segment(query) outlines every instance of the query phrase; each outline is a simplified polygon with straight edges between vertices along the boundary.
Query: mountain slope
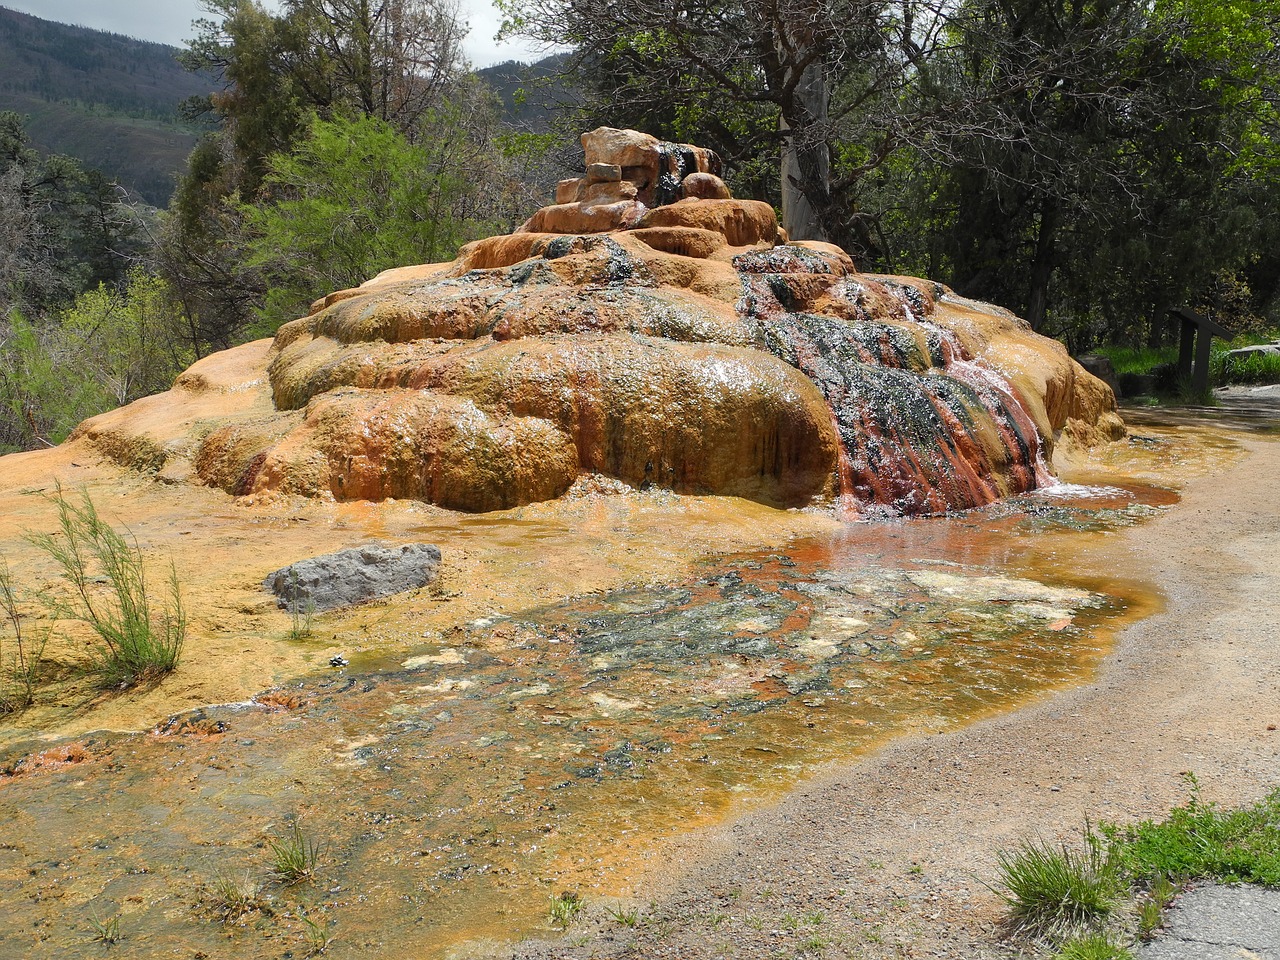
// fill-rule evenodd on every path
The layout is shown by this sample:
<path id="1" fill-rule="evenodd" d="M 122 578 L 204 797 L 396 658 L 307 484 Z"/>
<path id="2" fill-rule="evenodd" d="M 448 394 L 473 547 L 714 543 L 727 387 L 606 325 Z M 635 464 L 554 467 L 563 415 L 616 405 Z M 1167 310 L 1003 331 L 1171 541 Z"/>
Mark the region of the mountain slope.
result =
<path id="1" fill-rule="evenodd" d="M 113 177 L 154 205 L 164 205 L 171 193 L 175 174 L 182 169 L 198 133 L 178 121 L 177 106 L 185 98 L 208 93 L 214 87 L 211 79 L 186 72 L 175 60 L 176 48 L 89 29 L 55 23 L 0 7 L 0 110 L 13 110 L 28 117 L 27 129 L 34 145 L 45 152 L 67 154 Z"/>

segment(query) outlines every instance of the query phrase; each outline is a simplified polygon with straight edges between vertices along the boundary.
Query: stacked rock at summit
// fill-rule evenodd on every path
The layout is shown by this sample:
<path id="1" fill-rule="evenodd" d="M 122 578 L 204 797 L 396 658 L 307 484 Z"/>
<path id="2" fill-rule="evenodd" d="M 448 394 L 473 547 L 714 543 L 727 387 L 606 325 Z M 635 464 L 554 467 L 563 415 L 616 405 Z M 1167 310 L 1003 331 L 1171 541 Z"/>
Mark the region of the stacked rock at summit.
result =
<path id="1" fill-rule="evenodd" d="M 688 493 L 742 496 L 781 507 L 845 500 L 908 514 L 972 507 L 1041 484 L 1055 441 L 1087 446 L 1122 432 L 1110 390 L 1007 311 L 968 301 L 929 281 L 861 275 L 845 252 L 825 243 L 787 243 L 769 204 L 731 197 L 714 152 L 605 127 L 584 135 L 585 176 L 559 184 L 556 199 L 514 233 L 467 244 L 452 263 L 398 268 L 317 301 L 309 316 L 284 325 L 273 340 L 205 359 L 181 376 L 173 391 L 87 421 L 76 434 L 119 460 L 159 471 L 167 479 L 211 484 L 235 495 L 285 494 L 350 499 L 414 498 L 452 509 L 486 511 L 559 497 L 584 473 Z"/>
<path id="2" fill-rule="evenodd" d="M 538 210 L 517 232 L 534 233 L 580 234 L 661 228 L 709 229 L 726 237 L 729 244 L 735 246 L 760 242 L 776 243 L 781 237 L 773 210 L 767 203 L 734 199 L 721 177 L 722 161 L 712 150 L 692 145 L 666 142 L 636 131 L 603 127 L 582 136 L 586 176 L 564 180 L 557 187 L 555 204 Z M 715 200 L 718 217 L 710 226 L 703 221 L 710 211 L 700 200 Z"/>

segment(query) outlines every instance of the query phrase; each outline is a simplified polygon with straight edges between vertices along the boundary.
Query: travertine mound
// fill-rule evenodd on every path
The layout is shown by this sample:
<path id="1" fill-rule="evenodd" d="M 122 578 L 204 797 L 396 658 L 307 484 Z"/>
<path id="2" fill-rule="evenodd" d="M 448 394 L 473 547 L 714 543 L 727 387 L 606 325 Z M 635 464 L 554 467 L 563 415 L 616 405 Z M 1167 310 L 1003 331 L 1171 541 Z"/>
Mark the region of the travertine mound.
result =
<path id="1" fill-rule="evenodd" d="M 845 252 L 824 243 L 786 244 L 769 205 L 729 198 L 712 152 L 606 127 L 583 136 L 588 175 L 559 185 L 556 205 L 542 209 L 514 234 L 468 244 L 453 263 L 388 271 L 356 289 L 332 293 L 266 343 L 206 359 L 183 375 L 170 393 L 88 421 L 77 431 L 110 454 L 173 479 L 211 484 L 236 495 L 278 492 L 344 499 L 416 498 L 458 510 L 485 511 L 558 497 L 584 472 L 685 492 L 734 495 L 786 507 L 844 498 L 911 514 L 968 507 L 1045 482 L 1044 461 L 1063 432 L 1078 445 L 1114 438 L 1122 431 L 1110 390 L 1072 361 L 1060 344 L 1037 335 L 1007 311 L 961 299 L 930 281 L 860 275 Z"/>

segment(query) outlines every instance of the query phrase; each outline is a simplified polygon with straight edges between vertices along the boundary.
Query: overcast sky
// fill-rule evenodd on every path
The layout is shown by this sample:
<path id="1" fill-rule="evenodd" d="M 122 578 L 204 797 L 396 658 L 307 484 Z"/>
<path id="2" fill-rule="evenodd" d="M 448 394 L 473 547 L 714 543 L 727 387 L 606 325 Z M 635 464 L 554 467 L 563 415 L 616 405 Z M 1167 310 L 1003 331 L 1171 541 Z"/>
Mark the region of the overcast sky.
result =
<path id="1" fill-rule="evenodd" d="M 88 27 L 178 46 L 193 36 L 191 21 L 206 15 L 199 0 L 0 0 L 0 6 L 25 12 L 44 19 Z M 460 0 L 460 7 L 471 28 L 465 44 L 467 55 L 474 66 L 481 67 L 511 59 L 534 60 L 543 55 L 538 49 L 516 44 L 496 45 L 492 39 L 500 23 L 500 16 L 488 0 Z"/>

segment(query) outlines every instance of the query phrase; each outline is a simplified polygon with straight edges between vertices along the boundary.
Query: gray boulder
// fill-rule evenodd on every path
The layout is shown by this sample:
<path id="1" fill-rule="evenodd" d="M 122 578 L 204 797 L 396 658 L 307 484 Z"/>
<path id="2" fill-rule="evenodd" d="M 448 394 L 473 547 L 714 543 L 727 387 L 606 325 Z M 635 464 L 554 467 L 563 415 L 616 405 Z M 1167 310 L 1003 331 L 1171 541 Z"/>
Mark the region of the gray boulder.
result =
<path id="1" fill-rule="evenodd" d="M 280 607 L 289 610 L 321 612 L 419 588 L 431 582 L 438 574 L 442 554 L 436 545 L 408 544 L 391 547 L 369 544 L 297 562 L 273 572 L 264 580 L 264 587 L 276 596 Z"/>

